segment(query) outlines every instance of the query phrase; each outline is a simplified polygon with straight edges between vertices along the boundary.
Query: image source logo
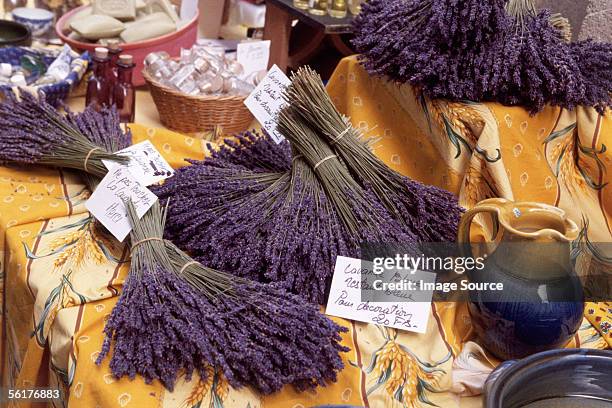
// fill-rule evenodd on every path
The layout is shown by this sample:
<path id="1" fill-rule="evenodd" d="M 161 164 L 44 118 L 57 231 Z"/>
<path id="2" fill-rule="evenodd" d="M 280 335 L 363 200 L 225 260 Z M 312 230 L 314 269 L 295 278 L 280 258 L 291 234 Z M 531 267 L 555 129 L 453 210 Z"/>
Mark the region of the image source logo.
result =
<path id="1" fill-rule="evenodd" d="M 433 300 L 462 302 L 475 300 L 502 303 L 530 302 L 537 303 L 597 301 L 612 301 L 612 263 L 570 243 L 510 242 L 503 242 L 496 244 L 473 244 L 461 246 L 457 244 L 423 243 L 416 249 L 412 246 L 407 248 L 382 244 L 362 244 L 362 270 L 369 272 L 362 273 L 360 284 L 362 299 L 367 301 L 388 302 L 401 296 L 408 301 L 421 301 L 425 298 L 420 292 L 433 292 Z M 419 274 L 425 272 L 433 274 L 434 280 L 422 279 Z M 606 243 L 607 253 L 612 254 L 612 243 Z"/>

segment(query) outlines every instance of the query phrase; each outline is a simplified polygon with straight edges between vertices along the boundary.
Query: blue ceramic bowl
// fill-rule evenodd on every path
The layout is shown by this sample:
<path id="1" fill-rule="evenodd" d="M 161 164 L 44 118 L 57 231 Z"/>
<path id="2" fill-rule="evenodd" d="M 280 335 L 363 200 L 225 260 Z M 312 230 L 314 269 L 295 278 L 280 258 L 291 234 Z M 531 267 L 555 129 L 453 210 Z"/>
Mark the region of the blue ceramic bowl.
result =
<path id="1" fill-rule="evenodd" d="M 53 25 L 54 15 L 53 13 L 47 10 L 39 8 L 33 8 L 22 7 L 16 8 L 12 11 L 13 20 L 28 27 L 34 37 L 40 37 L 46 34 Z"/>
<path id="2" fill-rule="evenodd" d="M 484 408 L 608 408 L 612 406 L 612 381 L 609 377 L 612 373 L 612 351 L 584 349 L 561 349 L 539 353 L 521 360 L 506 361 L 494 370 L 486 381 L 484 389 Z"/>
<path id="3" fill-rule="evenodd" d="M 46 101 L 54 106 L 58 106 L 63 101 L 67 98 L 70 92 L 79 82 L 83 76 L 89 63 L 90 59 L 88 52 L 85 52 L 77 58 L 82 61 L 79 65 L 75 63 L 73 68 L 67 77 L 62 81 L 57 83 L 42 85 L 35 88 L 38 94 L 44 94 Z M 26 47 L 5 47 L 0 49 L 0 63 L 8 63 L 15 67 L 21 66 L 21 59 L 25 56 L 29 56 L 42 59 L 47 66 L 51 64 L 56 58 L 58 54 L 58 50 L 37 49 Z M 12 92 L 11 86 L 2 85 L 0 88 L 0 94 L 5 93 Z M 2 95 L 0 95 L 0 102 L 2 99 Z M 84 69 L 80 67 L 84 64 Z"/>

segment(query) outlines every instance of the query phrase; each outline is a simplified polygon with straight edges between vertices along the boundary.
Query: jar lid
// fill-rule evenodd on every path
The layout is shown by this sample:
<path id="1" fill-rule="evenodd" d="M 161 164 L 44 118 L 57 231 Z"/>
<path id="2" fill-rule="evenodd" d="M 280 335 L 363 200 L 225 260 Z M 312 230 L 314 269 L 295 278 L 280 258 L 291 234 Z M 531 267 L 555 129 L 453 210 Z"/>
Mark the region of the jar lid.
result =
<path id="1" fill-rule="evenodd" d="M 132 55 L 127 54 L 123 54 L 119 56 L 119 63 L 123 65 L 132 65 L 133 61 L 133 59 Z"/>
<path id="2" fill-rule="evenodd" d="M 104 47 L 96 47 L 95 50 L 95 57 L 98 58 L 103 59 L 108 57 L 108 49 Z"/>

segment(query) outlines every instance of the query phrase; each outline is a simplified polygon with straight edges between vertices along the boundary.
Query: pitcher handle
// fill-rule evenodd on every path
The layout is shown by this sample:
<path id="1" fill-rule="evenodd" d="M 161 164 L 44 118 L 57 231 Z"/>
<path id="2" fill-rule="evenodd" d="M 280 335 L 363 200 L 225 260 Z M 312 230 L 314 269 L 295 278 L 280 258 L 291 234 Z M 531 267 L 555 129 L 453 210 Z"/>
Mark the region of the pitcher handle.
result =
<path id="1" fill-rule="evenodd" d="M 510 201 L 503 198 L 491 198 L 479 202 L 476 206 L 464 213 L 458 226 L 458 243 L 463 257 L 471 257 L 473 256 L 470 244 L 470 231 L 473 220 L 475 216 L 481 213 L 490 213 L 493 215 L 494 223 L 494 227 L 493 240 L 497 234 L 497 230 L 499 227 L 498 217 L 500 212 L 500 208 L 508 204 Z"/>

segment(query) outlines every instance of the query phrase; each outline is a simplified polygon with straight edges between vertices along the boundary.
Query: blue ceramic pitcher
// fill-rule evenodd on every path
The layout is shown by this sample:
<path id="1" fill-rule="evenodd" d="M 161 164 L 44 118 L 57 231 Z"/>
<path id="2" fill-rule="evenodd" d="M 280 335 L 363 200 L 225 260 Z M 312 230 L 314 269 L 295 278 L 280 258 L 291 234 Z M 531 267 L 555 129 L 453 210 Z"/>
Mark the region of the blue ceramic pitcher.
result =
<path id="1" fill-rule="evenodd" d="M 476 254 L 485 257 L 484 269 L 470 271 L 467 276 L 471 282 L 482 283 L 486 282 L 503 283 L 503 291 L 494 292 L 484 291 L 470 293 L 469 310 L 474 331 L 480 343 L 497 357 L 503 360 L 522 358 L 534 353 L 565 346 L 578 329 L 582 321 L 584 305 L 581 285 L 570 259 L 570 244 L 580 234 L 577 225 L 567 217 L 564 211 L 556 207 L 539 203 L 525 202 L 514 202 L 498 198 L 483 201 L 465 213 L 460 223 L 458 239 L 465 254 L 472 256 Z M 481 225 L 488 225 L 491 232 L 491 240 L 484 243 L 470 243 L 470 228 L 475 216 L 479 216 Z M 490 215 L 488 224 L 483 212 Z"/>

